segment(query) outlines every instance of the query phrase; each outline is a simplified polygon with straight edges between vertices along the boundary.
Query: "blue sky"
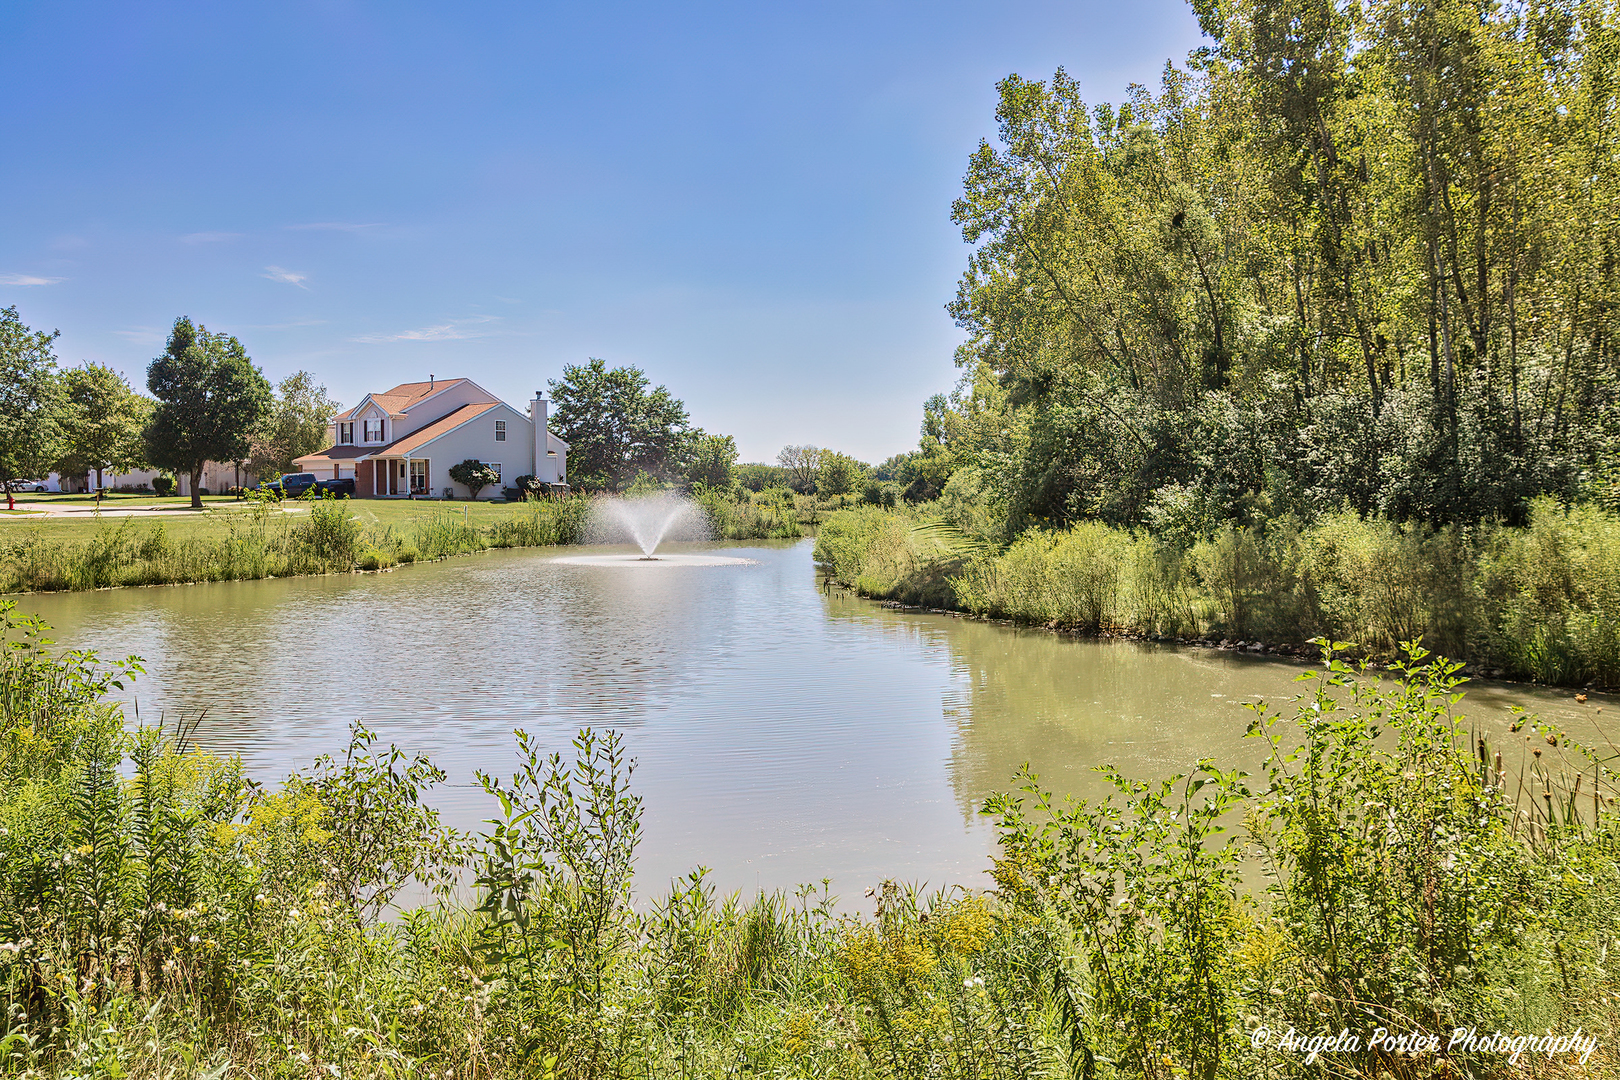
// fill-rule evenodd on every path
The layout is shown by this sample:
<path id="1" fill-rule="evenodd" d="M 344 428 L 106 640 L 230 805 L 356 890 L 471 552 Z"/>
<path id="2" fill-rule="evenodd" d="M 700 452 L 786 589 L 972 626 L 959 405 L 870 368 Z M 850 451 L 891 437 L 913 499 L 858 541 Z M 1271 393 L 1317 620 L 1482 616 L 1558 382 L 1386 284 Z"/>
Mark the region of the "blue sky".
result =
<path id="1" fill-rule="evenodd" d="M 686 401 L 696 424 L 736 436 L 745 460 L 769 460 L 783 443 L 816 442 L 875 461 L 915 444 L 922 399 L 956 382 L 952 353 L 961 336 L 944 312 L 968 253 L 948 214 L 971 150 L 993 131 L 994 81 L 1011 72 L 1042 78 L 1065 65 L 1091 100 L 1118 100 L 1129 81 L 1149 81 L 1199 43 L 1195 20 L 1182 2 L 562 4 L 275 3 L 267 4 L 11 2 L 0 39 L 0 97 L 6 149 L 0 175 L 0 301 L 36 328 L 60 328 L 60 360 L 110 363 L 144 388 L 144 369 L 181 313 L 239 337 L 272 380 L 305 367 L 345 403 L 405 380 L 464 375 L 515 402 L 586 356 L 637 365 Z"/>

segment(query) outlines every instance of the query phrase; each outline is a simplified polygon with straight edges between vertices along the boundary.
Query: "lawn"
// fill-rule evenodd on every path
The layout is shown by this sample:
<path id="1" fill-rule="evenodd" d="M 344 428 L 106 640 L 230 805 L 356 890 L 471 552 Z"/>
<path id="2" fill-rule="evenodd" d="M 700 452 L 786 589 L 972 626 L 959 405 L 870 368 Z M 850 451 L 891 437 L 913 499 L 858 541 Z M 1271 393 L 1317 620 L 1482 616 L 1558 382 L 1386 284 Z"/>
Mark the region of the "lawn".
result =
<path id="1" fill-rule="evenodd" d="M 146 533 L 160 524 L 171 539 L 223 536 L 235 515 L 247 512 L 251 503 L 226 496 L 205 497 L 203 513 L 187 512 L 189 497 L 158 498 L 127 495 L 107 497 L 103 509 L 173 508 L 175 512 L 130 519 L 137 533 Z M 20 538 L 25 533 L 54 542 L 86 541 L 103 528 L 118 528 L 126 518 L 119 516 L 46 517 L 23 512 L 25 507 L 44 505 L 94 506 L 93 497 L 32 495 L 17 500 L 19 511 L 9 513 L 0 508 L 0 543 Z M 426 500 L 365 499 L 348 501 L 352 515 L 363 525 L 409 527 L 420 519 L 452 510 L 474 526 L 488 526 L 518 513 L 520 505 Z M 281 505 L 293 514 L 307 512 L 307 505 L 296 499 Z"/>

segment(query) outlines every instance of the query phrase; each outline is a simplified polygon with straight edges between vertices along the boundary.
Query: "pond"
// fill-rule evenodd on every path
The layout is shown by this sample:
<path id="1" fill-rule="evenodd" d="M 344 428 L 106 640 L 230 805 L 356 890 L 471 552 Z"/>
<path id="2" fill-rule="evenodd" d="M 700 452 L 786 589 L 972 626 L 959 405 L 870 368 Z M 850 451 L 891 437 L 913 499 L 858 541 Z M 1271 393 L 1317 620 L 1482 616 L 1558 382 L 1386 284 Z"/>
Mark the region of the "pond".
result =
<path id="1" fill-rule="evenodd" d="M 433 800 L 459 828 L 475 828 L 494 808 L 471 779 L 474 769 L 510 774 L 518 727 L 563 752 L 580 726 L 620 729 L 638 763 L 633 786 L 646 799 L 637 888 L 648 895 L 700 863 L 723 891 L 786 888 L 827 878 L 847 897 L 881 880 L 983 885 L 994 835 L 976 810 L 1027 761 L 1054 790 L 1092 796 L 1101 790 L 1093 767 L 1111 761 L 1129 776 L 1156 777 L 1184 771 L 1201 756 L 1252 768 L 1258 758 L 1241 701 L 1292 697 L 1303 665 L 1247 655 L 1122 641 L 1093 641 L 939 615 L 901 612 L 818 586 L 810 542 L 704 546 L 694 565 L 595 563 L 551 548 L 500 551 L 378 574 L 20 596 L 18 605 L 53 624 L 59 644 L 146 661 L 128 711 L 146 724 L 203 714 L 197 739 L 211 750 L 239 754 L 254 777 L 271 781 L 345 746 L 348 726 L 358 720 L 408 751 L 427 753 L 451 775 Z M 1570 692 L 1491 684 L 1474 689 L 1461 708 L 1493 738 L 1506 735 L 1510 705 L 1521 704 L 1595 742 L 1603 698 L 1577 703 Z"/>

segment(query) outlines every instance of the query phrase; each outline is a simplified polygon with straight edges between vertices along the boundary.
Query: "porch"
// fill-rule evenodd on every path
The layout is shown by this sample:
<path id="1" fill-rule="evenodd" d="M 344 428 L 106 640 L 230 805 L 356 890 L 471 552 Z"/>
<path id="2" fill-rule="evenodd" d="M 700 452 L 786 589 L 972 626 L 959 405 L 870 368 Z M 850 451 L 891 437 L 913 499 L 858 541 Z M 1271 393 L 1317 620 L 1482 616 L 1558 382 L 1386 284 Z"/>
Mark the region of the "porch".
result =
<path id="1" fill-rule="evenodd" d="M 356 495 L 360 497 L 395 498 L 409 497 L 424 498 L 432 495 L 430 458 L 411 458 L 402 457 L 372 457 L 356 463 Z"/>

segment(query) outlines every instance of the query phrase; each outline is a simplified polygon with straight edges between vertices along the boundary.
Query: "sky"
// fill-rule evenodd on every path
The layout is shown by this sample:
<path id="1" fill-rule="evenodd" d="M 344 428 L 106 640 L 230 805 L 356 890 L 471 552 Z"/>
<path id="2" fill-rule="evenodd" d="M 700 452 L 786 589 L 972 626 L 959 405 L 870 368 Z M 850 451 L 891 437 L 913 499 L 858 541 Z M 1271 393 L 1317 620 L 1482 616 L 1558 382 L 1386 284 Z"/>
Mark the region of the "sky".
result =
<path id="1" fill-rule="evenodd" d="M 971 152 L 994 133 L 995 82 L 1010 73 L 1045 79 L 1060 65 L 1078 78 L 1088 101 L 1119 100 L 1129 82 L 1150 82 L 1200 43 L 1194 16 L 1180 0 L 884 3 L 368 3 L 288 1 L 252 4 L 10 0 L 0 41 L 0 299 L 34 329 L 59 329 L 58 360 L 110 364 L 144 390 L 145 371 L 178 315 L 238 336 L 272 382 L 304 368 L 344 404 L 404 381 L 465 376 L 515 404 L 588 357 L 637 366 L 685 401 L 695 425 L 736 438 L 744 461 L 770 461 L 784 444 L 816 443 L 874 462 L 915 446 L 924 398 L 956 384 L 953 351 L 964 337 L 945 311 L 970 252 L 949 215 Z"/>

